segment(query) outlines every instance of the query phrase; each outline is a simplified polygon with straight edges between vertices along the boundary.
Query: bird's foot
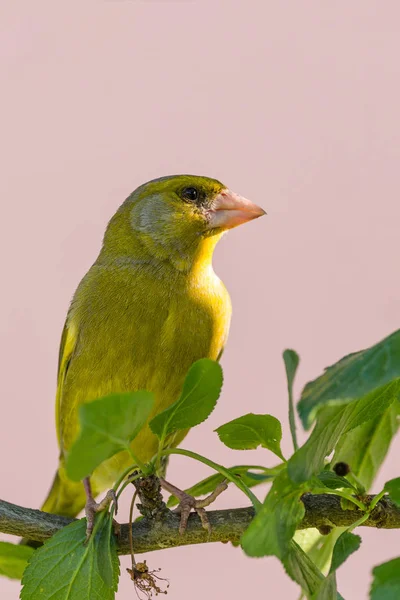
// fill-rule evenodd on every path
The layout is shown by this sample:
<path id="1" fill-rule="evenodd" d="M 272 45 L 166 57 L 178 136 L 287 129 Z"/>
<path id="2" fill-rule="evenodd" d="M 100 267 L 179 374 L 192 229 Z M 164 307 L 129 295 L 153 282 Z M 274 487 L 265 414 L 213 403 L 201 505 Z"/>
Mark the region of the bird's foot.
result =
<path id="1" fill-rule="evenodd" d="M 228 484 L 226 480 L 222 481 L 210 495 L 203 499 L 197 499 L 181 490 L 168 482 L 164 479 L 160 477 L 160 483 L 161 487 L 172 494 L 179 499 L 178 507 L 173 511 L 181 515 L 179 530 L 179 534 L 183 535 L 187 527 L 189 516 L 192 510 L 196 512 L 200 518 L 203 528 L 207 530 L 210 537 L 212 529 L 205 508 L 214 502 L 217 497 L 228 488 Z"/>
<path id="2" fill-rule="evenodd" d="M 105 496 L 100 502 L 96 502 L 92 494 L 89 478 L 87 478 L 83 481 L 86 495 L 85 513 L 87 522 L 86 535 L 86 543 L 90 538 L 93 531 L 96 513 L 107 510 L 113 501 L 115 505 L 115 514 L 117 514 L 118 504 L 115 491 L 112 489 L 107 492 Z M 118 536 L 120 529 L 120 524 L 113 520 L 114 533 Z"/>

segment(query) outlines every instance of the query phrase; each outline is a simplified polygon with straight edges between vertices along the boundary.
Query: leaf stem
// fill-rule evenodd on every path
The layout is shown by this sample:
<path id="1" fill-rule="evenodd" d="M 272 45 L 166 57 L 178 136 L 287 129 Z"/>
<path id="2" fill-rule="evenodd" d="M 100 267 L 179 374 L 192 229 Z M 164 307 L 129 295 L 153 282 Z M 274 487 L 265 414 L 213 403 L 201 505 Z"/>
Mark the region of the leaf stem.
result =
<path id="1" fill-rule="evenodd" d="M 131 560 L 132 571 L 135 569 L 136 565 L 135 556 L 134 558 L 133 539 L 133 534 L 132 530 L 133 516 L 134 505 L 137 495 L 137 490 L 135 490 L 131 500 L 129 514 L 129 541 Z"/>
<path id="2" fill-rule="evenodd" d="M 358 520 L 348 528 L 347 529 L 346 531 L 350 532 L 352 531 L 357 527 L 361 525 L 370 517 L 370 513 L 368 512 L 365 514 Z"/>
<path id="3" fill-rule="evenodd" d="M 382 499 L 387 492 L 385 491 L 387 490 L 382 490 L 381 492 L 374 497 L 370 504 L 368 508 L 369 512 L 372 512 L 376 506 L 378 502 Z"/>
<path id="4" fill-rule="evenodd" d="M 366 513 L 357 521 L 348 528 L 347 531 L 351 532 L 352 531 L 357 527 L 361 525 L 367 520 L 369 519 L 372 512 L 376 506 L 378 502 L 382 499 L 386 492 L 387 491 L 383 490 L 380 493 L 375 496 L 367 508 Z"/>
<path id="5" fill-rule="evenodd" d="M 164 431 L 163 432 L 160 439 L 159 440 L 158 448 L 154 463 L 156 472 L 158 474 L 160 466 L 160 462 L 162 454 L 164 449 L 164 445 L 166 437 Z"/>
<path id="6" fill-rule="evenodd" d="M 126 469 L 125 470 L 117 480 L 112 489 L 116 492 L 121 484 L 124 480 L 136 467 L 136 466 L 137 465 L 133 464 Z"/>
<path id="7" fill-rule="evenodd" d="M 148 466 L 139 459 L 133 452 L 130 446 L 128 446 L 128 451 L 133 460 L 135 465 L 142 471 L 143 475 L 147 475 L 148 473 Z"/>
<path id="8" fill-rule="evenodd" d="M 297 438 L 295 418 L 294 407 L 293 396 L 291 387 L 288 386 L 289 396 L 289 422 L 291 435 L 293 443 L 294 451 L 297 451 L 299 447 L 298 445 Z"/>
<path id="9" fill-rule="evenodd" d="M 312 493 L 317 495 L 322 494 L 327 494 L 339 496 L 354 503 L 357 507 L 364 511 L 368 510 L 367 509 L 366 505 L 360 501 L 352 495 L 346 493 L 336 489 L 331 491 L 329 488 L 313 488 Z"/>
<path id="10" fill-rule="evenodd" d="M 138 479 L 142 476 L 141 472 L 140 474 L 130 477 L 123 482 L 118 491 L 117 495 L 117 499 L 119 499 L 119 498 L 127 486 L 133 482 L 134 481 Z"/>
<path id="11" fill-rule="evenodd" d="M 261 508 L 262 504 L 249 488 L 237 477 L 224 467 L 210 460 L 205 457 L 191 451 L 179 448 L 174 449 L 166 449 L 162 451 L 160 455 L 177 454 L 187 456 L 205 464 L 225 477 L 239 488 L 251 501 L 256 512 Z"/>

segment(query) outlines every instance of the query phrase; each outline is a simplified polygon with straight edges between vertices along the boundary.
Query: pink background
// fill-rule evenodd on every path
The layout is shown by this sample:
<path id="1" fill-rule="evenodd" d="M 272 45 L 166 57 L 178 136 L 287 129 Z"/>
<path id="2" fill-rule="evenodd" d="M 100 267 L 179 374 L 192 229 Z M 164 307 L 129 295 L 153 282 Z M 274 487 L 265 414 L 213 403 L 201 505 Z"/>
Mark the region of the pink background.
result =
<path id="1" fill-rule="evenodd" d="M 231 292 L 234 310 L 230 340 L 223 358 L 225 385 L 221 401 L 209 421 L 191 433 L 183 446 L 206 454 L 225 465 L 257 461 L 273 466 L 275 461 L 267 451 L 233 452 L 221 445 L 212 429 L 244 412 L 270 412 L 284 421 L 284 451 L 290 452 L 284 371 L 280 353 L 288 346 L 298 350 L 302 360 L 296 389 L 344 354 L 368 346 L 399 327 L 400 107 L 400 7 L 397 0 L 339 2 L 271 0 L 190 2 L 147 1 L 47 2 L 24 0 L 0 4 L 1 54 L 1 299 L 1 497 L 16 503 L 37 508 L 43 500 L 55 470 L 57 457 L 53 410 L 58 344 L 66 310 L 75 287 L 96 256 L 107 220 L 134 187 L 153 177 L 181 172 L 211 175 L 264 207 L 269 215 L 230 233 L 216 249 L 215 268 Z M 146 558 L 171 581 L 169 599 L 265 597 L 267 588 L 285 598 L 298 598 L 299 592 L 275 559 L 251 560 L 229 545 L 210 545 L 156 552 Z M 363 546 L 339 572 L 340 592 L 353 600 L 366 599 L 372 565 L 398 555 L 399 532 L 362 530 Z M 206 468 L 180 457 L 171 464 L 169 479 L 185 487 L 210 473 Z M 400 444 L 396 441 L 374 490 L 388 478 L 399 475 L 396 465 Z M 20 584 L 0 578 L 0 596 L 6 600 L 17 598 Z M 240 493 L 230 489 L 219 501 L 219 506 L 247 505 Z M 123 572 L 118 599 L 135 597 L 127 574 Z"/>

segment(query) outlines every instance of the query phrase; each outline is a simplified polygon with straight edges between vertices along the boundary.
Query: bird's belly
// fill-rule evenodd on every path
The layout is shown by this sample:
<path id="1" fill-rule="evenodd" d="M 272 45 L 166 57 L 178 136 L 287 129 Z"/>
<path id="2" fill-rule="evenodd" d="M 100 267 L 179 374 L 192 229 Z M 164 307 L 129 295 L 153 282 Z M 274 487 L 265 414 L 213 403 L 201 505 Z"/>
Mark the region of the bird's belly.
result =
<path id="1" fill-rule="evenodd" d="M 120 314 L 118 331 L 116 338 L 114 325 L 112 339 L 107 329 L 107 320 L 99 321 L 94 342 L 90 334 L 82 340 L 82 351 L 74 360 L 68 375 L 65 393 L 73 401 L 65 402 L 71 409 L 62 436 L 64 449 L 68 450 L 75 438 L 78 427 L 78 405 L 110 393 L 143 390 L 152 391 L 155 396 L 155 405 L 151 417 L 160 412 L 177 400 L 180 394 L 185 376 L 192 363 L 203 357 L 217 359 L 226 340 L 229 325 L 230 311 L 229 299 L 216 294 L 211 303 L 209 297 L 202 299 L 198 294 L 194 297 L 179 295 L 166 305 L 161 305 L 149 312 L 149 306 L 142 319 L 133 317 L 129 320 L 129 312 L 122 321 Z M 127 452 L 118 454 L 106 461 L 92 474 L 93 489 L 98 493 L 114 483 L 117 477 L 133 462 Z M 157 451 L 157 438 L 146 425 L 132 443 L 133 452 L 144 462 L 149 461 Z M 178 444 L 187 433 L 183 432 L 173 443 Z"/>

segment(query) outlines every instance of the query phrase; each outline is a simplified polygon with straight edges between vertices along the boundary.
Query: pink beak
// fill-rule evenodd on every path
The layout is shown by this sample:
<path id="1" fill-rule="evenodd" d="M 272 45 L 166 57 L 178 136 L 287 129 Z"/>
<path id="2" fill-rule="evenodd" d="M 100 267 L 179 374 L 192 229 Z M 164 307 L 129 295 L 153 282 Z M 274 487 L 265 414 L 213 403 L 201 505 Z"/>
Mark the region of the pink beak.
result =
<path id="1" fill-rule="evenodd" d="M 209 226 L 211 229 L 218 228 L 225 229 L 230 229 L 249 221 L 257 218 L 267 213 L 262 208 L 243 197 L 227 189 L 225 189 L 217 195 L 213 202 L 212 207 L 208 212 L 209 216 Z"/>

